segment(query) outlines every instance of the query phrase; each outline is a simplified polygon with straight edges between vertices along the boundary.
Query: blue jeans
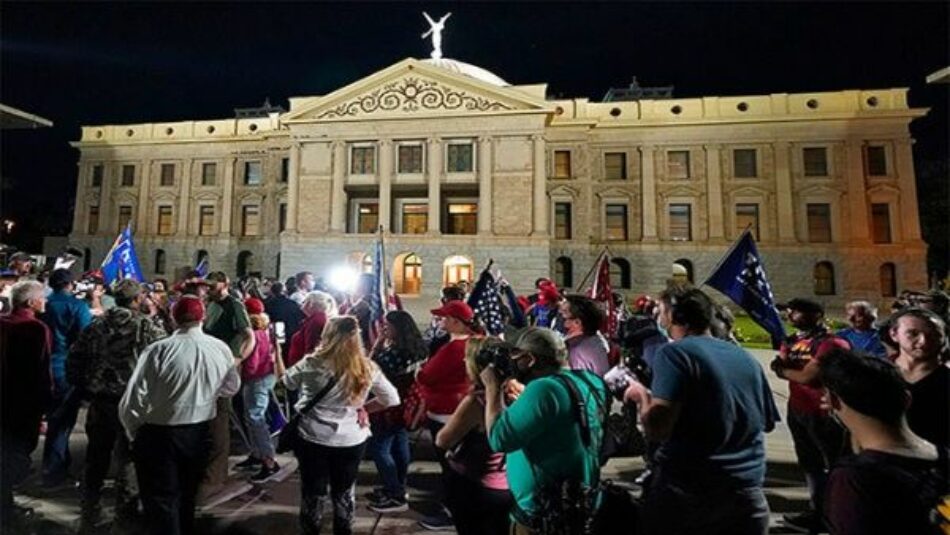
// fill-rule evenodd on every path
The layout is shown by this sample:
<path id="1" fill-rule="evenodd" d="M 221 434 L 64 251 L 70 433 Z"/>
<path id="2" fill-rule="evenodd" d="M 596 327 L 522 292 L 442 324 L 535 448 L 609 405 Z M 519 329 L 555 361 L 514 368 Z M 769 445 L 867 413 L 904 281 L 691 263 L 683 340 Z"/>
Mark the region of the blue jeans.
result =
<path id="1" fill-rule="evenodd" d="M 75 425 L 81 401 L 77 391 L 67 383 L 64 376 L 54 376 L 54 395 L 50 410 L 47 414 L 47 429 L 45 437 L 43 457 L 43 481 L 47 484 L 58 484 L 66 479 L 71 459 L 69 448 L 69 437 Z"/>
<path id="2" fill-rule="evenodd" d="M 384 493 L 393 498 L 403 499 L 407 480 L 407 472 L 411 460 L 408 433 L 404 426 L 379 425 L 379 429 L 374 428 L 368 444 L 371 456 L 382 479 Z"/>
<path id="3" fill-rule="evenodd" d="M 270 395 L 276 380 L 273 373 L 261 378 L 243 381 L 242 392 L 245 416 L 252 457 L 259 459 L 272 459 L 276 456 L 266 419 L 266 413 L 270 400 Z"/>

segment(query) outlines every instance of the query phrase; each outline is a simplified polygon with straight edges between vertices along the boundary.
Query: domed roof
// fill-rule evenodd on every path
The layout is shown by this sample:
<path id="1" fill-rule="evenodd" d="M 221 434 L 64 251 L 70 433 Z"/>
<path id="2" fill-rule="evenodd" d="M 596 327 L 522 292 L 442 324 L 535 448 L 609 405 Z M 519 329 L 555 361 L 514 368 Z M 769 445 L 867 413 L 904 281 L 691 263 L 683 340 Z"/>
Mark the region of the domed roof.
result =
<path id="1" fill-rule="evenodd" d="M 447 58 L 430 58 L 422 60 L 422 62 L 431 65 L 456 73 L 465 75 L 490 84 L 502 87 L 511 85 L 496 75 L 485 69 L 471 64 Z"/>

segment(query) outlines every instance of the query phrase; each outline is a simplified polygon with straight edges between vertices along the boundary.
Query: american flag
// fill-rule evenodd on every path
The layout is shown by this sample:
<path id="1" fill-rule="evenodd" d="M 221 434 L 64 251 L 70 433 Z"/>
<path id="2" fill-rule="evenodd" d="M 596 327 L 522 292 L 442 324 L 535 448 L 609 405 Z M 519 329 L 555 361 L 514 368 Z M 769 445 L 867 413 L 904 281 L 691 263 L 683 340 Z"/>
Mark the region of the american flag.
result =
<path id="1" fill-rule="evenodd" d="M 613 338 L 616 333 L 617 325 L 617 319 L 614 313 L 614 304 L 610 280 L 610 257 L 606 250 L 600 258 L 594 279 L 588 294 L 590 298 L 603 304 L 606 315 L 605 324 L 601 327 L 601 331 L 609 338 Z"/>
<path id="2" fill-rule="evenodd" d="M 402 310 L 401 304 L 393 290 L 390 274 L 386 264 L 382 232 L 381 227 L 375 247 L 373 263 L 373 273 L 374 280 L 373 291 L 368 300 L 370 311 L 370 339 L 373 343 L 379 334 L 386 312 L 393 310 Z"/>
<path id="3" fill-rule="evenodd" d="M 476 318 L 484 325 L 487 332 L 492 335 L 500 335 L 504 330 L 505 325 L 502 316 L 501 310 L 500 285 L 492 273 L 491 274 L 491 263 L 482 272 L 466 303 L 472 308 Z"/>

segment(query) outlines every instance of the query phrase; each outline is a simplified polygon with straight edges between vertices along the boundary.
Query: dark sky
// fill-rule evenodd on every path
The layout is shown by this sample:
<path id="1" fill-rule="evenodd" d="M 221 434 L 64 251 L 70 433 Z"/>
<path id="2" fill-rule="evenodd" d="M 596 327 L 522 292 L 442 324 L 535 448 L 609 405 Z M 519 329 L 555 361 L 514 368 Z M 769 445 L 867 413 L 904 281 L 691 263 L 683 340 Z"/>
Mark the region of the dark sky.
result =
<path id="1" fill-rule="evenodd" d="M 675 96 L 740 95 L 867 88 L 909 87 L 912 106 L 933 108 L 931 115 L 914 125 L 918 165 L 947 161 L 948 86 L 926 86 L 926 75 L 950 64 L 947 3 L 710 3 L 498 4 L 355 3 L 339 4 L 257 3 L 4 3 L 0 9 L 0 101 L 53 120 L 55 128 L 32 131 L 4 131 L 2 136 L 3 212 L 24 224 L 11 241 L 39 248 L 31 236 L 70 227 L 68 211 L 75 193 L 77 152 L 66 143 L 79 137 L 79 125 L 183 120 L 231 117 L 235 107 L 257 106 L 266 98 L 285 107 L 288 96 L 326 93 L 406 57 L 427 58 L 430 45 L 418 36 L 427 29 L 421 10 L 436 16 L 451 10 L 443 45 L 446 56 L 479 65 L 515 84 L 547 82 L 552 96 L 601 98 L 609 87 L 627 85 L 633 74 L 644 84 L 675 85 Z"/>

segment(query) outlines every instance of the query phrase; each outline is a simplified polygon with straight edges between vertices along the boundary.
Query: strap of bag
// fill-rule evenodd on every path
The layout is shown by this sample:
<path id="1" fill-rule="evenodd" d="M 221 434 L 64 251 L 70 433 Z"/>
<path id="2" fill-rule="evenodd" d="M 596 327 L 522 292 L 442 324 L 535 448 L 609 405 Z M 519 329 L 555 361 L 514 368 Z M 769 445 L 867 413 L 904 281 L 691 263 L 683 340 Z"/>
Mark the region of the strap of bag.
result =
<path id="1" fill-rule="evenodd" d="M 580 393 L 573 381 L 569 379 L 563 374 L 555 374 L 553 377 L 564 385 L 567 389 L 571 400 L 572 412 L 575 420 L 579 427 L 581 439 L 585 446 L 589 447 L 591 442 L 590 425 L 586 408 L 586 404 L 582 400 Z"/>
<path id="2" fill-rule="evenodd" d="M 337 381 L 335 377 L 330 379 L 330 381 L 304 406 L 300 412 L 300 414 L 306 413 L 312 410 L 319 401 L 326 396 L 326 395 L 335 385 Z"/>

